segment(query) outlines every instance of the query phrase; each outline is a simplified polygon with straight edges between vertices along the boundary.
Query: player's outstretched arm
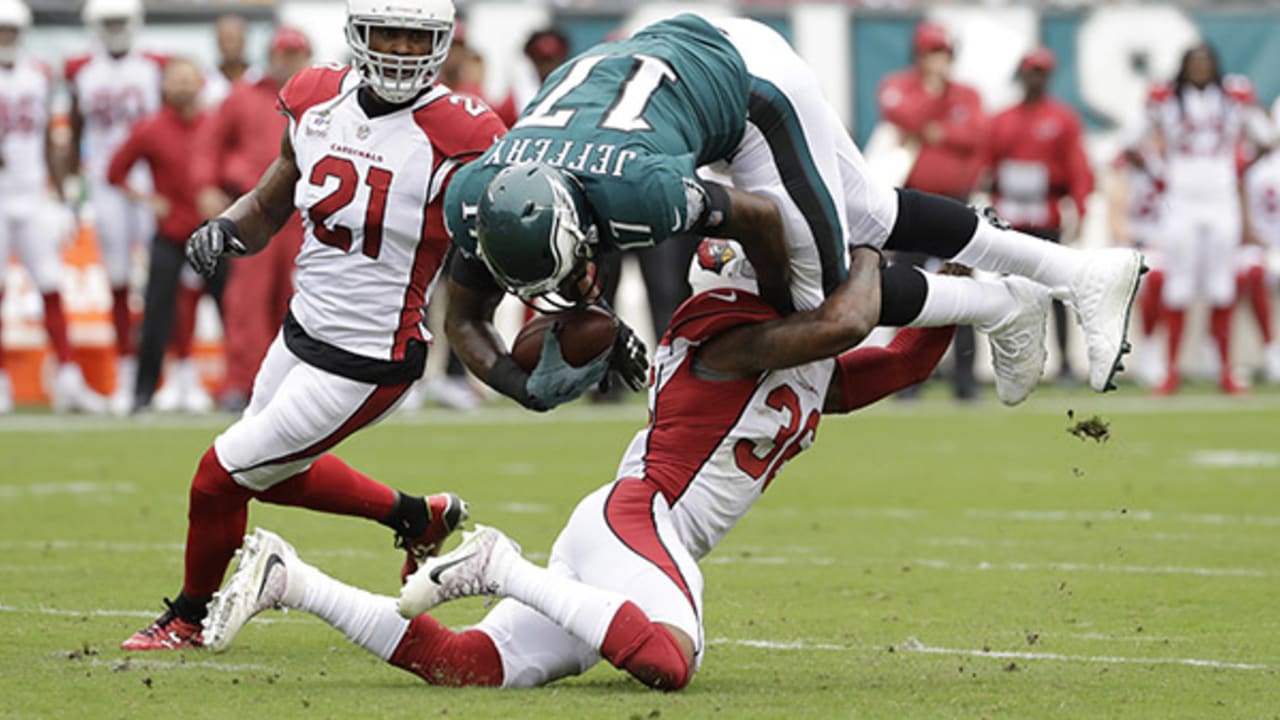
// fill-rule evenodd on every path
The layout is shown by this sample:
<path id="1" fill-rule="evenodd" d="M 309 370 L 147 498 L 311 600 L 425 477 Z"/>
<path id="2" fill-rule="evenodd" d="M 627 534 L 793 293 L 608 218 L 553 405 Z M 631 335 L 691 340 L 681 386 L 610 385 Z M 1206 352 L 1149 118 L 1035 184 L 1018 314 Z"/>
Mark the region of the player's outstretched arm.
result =
<path id="1" fill-rule="evenodd" d="M 761 298 L 784 314 L 788 314 L 794 310 L 790 293 L 791 270 L 781 213 L 776 204 L 767 198 L 730 187 L 703 183 L 713 196 L 712 205 L 725 205 L 724 219 L 717 225 L 706 230 L 708 235 L 736 240 L 741 244 L 748 259 L 757 272 Z M 715 197 L 722 192 L 724 197 Z"/>
<path id="2" fill-rule="evenodd" d="M 739 326 L 716 336 L 701 347 L 696 358 L 700 366 L 718 375 L 736 377 L 795 366 L 836 355 L 857 345 L 871 332 L 880 317 L 880 253 L 866 247 L 853 250 L 850 275 L 818 308 L 767 322 Z"/>
<path id="3" fill-rule="evenodd" d="M 263 174 L 256 187 L 238 199 L 219 216 L 235 223 L 239 239 L 249 254 L 256 253 L 265 247 L 272 236 L 280 230 L 295 210 L 293 194 L 300 175 L 291 141 L 287 129 L 282 135 L 279 155 Z"/>
<path id="4" fill-rule="evenodd" d="M 301 177 L 287 130 L 282 136 L 280 154 L 266 170 L 255 188 L 239 198 L 222 213 L 199 226 L 187 240 L 185 249 L 188 261 L 195 270 L 207 278 L 213 277 L 220 259 L 224 255 L 242 256 L 260 252 L 294 212 L 293 189 Z"/>

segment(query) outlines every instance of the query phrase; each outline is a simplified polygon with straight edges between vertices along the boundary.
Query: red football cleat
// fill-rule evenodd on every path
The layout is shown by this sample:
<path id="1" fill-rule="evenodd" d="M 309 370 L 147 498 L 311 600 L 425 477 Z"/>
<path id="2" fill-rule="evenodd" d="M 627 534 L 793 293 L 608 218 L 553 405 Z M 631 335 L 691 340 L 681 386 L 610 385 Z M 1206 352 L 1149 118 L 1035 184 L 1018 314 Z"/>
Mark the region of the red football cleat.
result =
<path id="1" fill-rule="evenodd" d="M 170 607 L 163 614 L 148 626 L 136 633 L 121 644 L 121 649 L 136 651 L 189 649 L 202 647 L 202 626 L 198 623 L 192 623 L 178 617 L 167 598 L 165 603 Z"/>
<path id="2" fill-rule="evenodd" d="M 1180 386 L 1180 375 L 1174 370 L 1170 369 L 1163 383 L 1162 383 L 1153 390 L 1153 394 L 1157 396 L 1169 396 L 1176 393 Z"/>
<path id="3" fill-rule="evenodd" d="M 1220 382 L 1220 388 L 1223 393 L 1229 395 L 1242 395 L 1247 393 L 1247 388 L 1236 381 L 1232 375 L 1228 373 L 1224 373 L 1221 377 Z"/>
<path id="4" fill-rule="evenodd" d="M 406 557 L 401 570 L 401 584 L 428 558 L 437 555 L 444 540 L 462 524 L 469 516 L 466 502 L 453 493 L 444 493 L 425 497 L 429 516 L 428 528 L 420 537 L 412 539 L 401 536 L 397 537 L 396 546 L 406 550 Z"/>

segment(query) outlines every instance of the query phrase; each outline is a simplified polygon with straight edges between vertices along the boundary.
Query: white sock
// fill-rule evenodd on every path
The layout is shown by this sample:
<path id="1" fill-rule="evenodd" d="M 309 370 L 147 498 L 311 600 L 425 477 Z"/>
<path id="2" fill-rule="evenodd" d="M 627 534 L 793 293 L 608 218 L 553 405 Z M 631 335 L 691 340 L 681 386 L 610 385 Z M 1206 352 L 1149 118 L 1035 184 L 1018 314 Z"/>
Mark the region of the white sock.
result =
<path id="1" fill-rule="evenodd" d="M 940 327 L 950 325 L 974 325 L 981 329 L 990 327 L 1000 322 L 1019 309 L 1019 304 L 1003 283 L 966 277 L 947 276 L 923 273 L 928 285 L 927 295 L 920 314 L 909 323 L 909 327 Z"/>
<path id="2" fill-rule="evenodd" d="M 347 638 L 385 661 L 391 657 L 411 622 L 399 616 L 396 599 L 390 597 L 377 595 L 343 583 L 304 563 L 298 562 L 289 564 L 289 582 L 282 601 L 284 605 L 316 615 L 344 634 Z"/>
<path id="3" fill-rule="evenodd" d="M 1067 286 L 1084 263 L 1084 252 L 1013 230 L 1003 230 L 980 218 L 973 238 L 951 261 L 981 270 L 1019 275 L 1054 289 Z"/>
<path id="4" fill-rule="evenodd" d="M 591 586 L 555 573 L 520 558 L 514 562 L 502 584 L 502 593 L 538 611 L 590 646 L 599 650 L 617 611 L 627 600 L 623 595 Z"/>

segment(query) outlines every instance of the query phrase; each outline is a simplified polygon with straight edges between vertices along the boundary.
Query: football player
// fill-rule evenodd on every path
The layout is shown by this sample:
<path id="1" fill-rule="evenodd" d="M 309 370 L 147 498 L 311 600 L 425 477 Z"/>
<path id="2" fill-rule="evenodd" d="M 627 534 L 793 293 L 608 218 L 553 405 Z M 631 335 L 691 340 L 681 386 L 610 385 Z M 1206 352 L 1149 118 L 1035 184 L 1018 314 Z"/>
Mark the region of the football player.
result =
<path id="1" fill-rule="evenodd" d="M 1045 243 L 983 218 L 961 203 L 917 191 L 897 191 L 873 181 L 857 148 L 822 95 L 814 73 L 776 32 L 749 20 L 709 20 L 687 14 L 649 26 L 628 39 L 598 45 L 553 73 L 508 135 L 457 176 L 446 197 L 447 223 L 458 252 L 451 264 L 446 331 L 455 350 L 484 382 L 531 408 L 544 409 L 576 396 L 617 362 L 617 352 L 551 389 L 513 363 L 491 328 L 492 309 L 503 290 L 526 299 L 556 293 L 580 301 L 599 253 L 663 242 L 667 237 L 689 234 L 737 239 L 758 271 L 762 296 L 781 310 L 815 308 L 845 277 L 849 245 L 924 252 L 985 270 L 1024 276 L 1037 282 L 1018 303 L 1038 307 L 1051 288 L 1074 304 L 1087 337 L 1091 385 L 1099 392 L 1110 388 L 1123 352 L 1128 313 L 1142 266 L 1140 253 L 1127 249 L 1084 251 Z M 1025 350 L 1043 345 L 1043 322 L 998 327 L 998 317 L 976 309 L 1010 302 L 1008 286 L 959 284 L 960 292 L 934 291 L 934 277 L 906 270 L 885 273 L 882 324 L 979 324 L 992 342 L 997 393 L 1008 404 L 1022 401 L 1041 376 L 1045 353 Z M 696 168 L 717 165 L 733 182 L 729 187 L 698 178 Z"/>
<path id="2" fill-rule="evenodd" d="M 156 227 L 151 209 L 131 199 L 107 181 L 107 168 L 114 153 L 127 136 L 134 123 L 157 112 L 160 108 L 161 74 L 165 57 L 137 50 L 134 42 L 143 22 L 142 0 L 87 0 L 81 15 L 98 45 L 91 53 L 66 60 L 65 77 L 70 93 L 71 156 L 56 181 L 62 188 L 66 173 L 80 173 L 83 148 L 83 171 L 93 212 L 95 232 L 112 294 L 112 316 L 116 337 L 117 362 L 116 391 L 112 399 L 113 411 L 124 413 L 132 406 L 136 364 L 128 299 L 132 251 L 150 241 Z M 138 166 L 130 177 L 130 186 L 149 190 L 150 186 L 145 167 Z"/>
<path id="3" fill-rule="evenodd" d="M 1243 391 L 1232 375 L 1229 349 L 1231 320 L 1236 294 L 1236 249 L 1248 224 L 1247 208 L 1238 174 L 1237 149 L 1246 140 L 1264 152 L 1276 143 L 1276 134 L 1246 78 L 1223 75 L 1215 49 L 1201 43 L 1185 51 L 1178 73 L 1173 82 L 1155 87 L 1148 96 L 1145 121 L 1138 136 L 1131 141 L 1130 159 L 1142 167 L 1141 142 L 1156 141 L 1163 150 L 1166 208 L 1161 225 L 1164 278 L 1162 293 L 1168 337 L 1166 378 L 1157 391 L 1159 395 L 1177 392 L 1181 380 L 1177 362 L 1187 309 L 1198 296 L 1211 304 L 1210 329 L 1221 359 L 1219 384 L 1224 393 L 1237 393 Z"/>
<path id="4" fill-rule="evenodd" d="M 266 170 L 257 186 L 188 238 L 187 255 L 195 269 L 209 275 L 226 252 L 241 255 L 260 251 L 297 208 L 304 220 L 305 239 L 297 261 L 296 290 L 281 329 L 258 370 L 250 403 L 242 418 L 217 437 L 200 461 L 191 486 L 183 590 L 156 621 L 123 643 L 124 649 L 169 649 L 201 645 L 201 618 L 243 536 L 249 499 L 371 519 L 391 528 L 407 552 L 403 574 L 411 572 L 465 517 L 465 506 L 454 494 L 412 497 L 357 472 L 328 451 L 346 437 L 388 415 L 423 371 L 429 337 L 422 325 L 425 301 L 450 244 L 442 223 L 444 189 L 455 169 L 479 155 L 505 128 L 488 107 L 435 82 L 451 39 L 455 10 L 450 0 L 408 0 L 390 6 L 374 0 L 348 0 L 346 32 L 352 66 L 316 66 L 296 73 L 280 91 L 280 109 L 288 118 L 278 157 Z"/>
<path id="5" fill-rule="evenodd" d="M 266 607 L 279 605 L 315 613 L 380 658 L 438 685 L 537 686 L 586 671 L 602 658 L 654 688 L 676 691 L 688 683 L 703 657 L 703 580 L 697 562 L 711 551 L 756 502 L 787 461 L 812 444 L 822 414 L 850 412 L 928 376 L 952 339 L 951 329 L 903 330 L 888 347 L 848 350 L 873 329 L 879 306 L 878 252 L 855 249 L 850 274 L 818 309 L 784 317 L 759 297 L 754 272 L 734 242 L 708 239 L 700 246 L 689 273 L 695 295 L 678 309 L 656 353 L 650 393 L 651 422 L 629 445 L 616 478 L 581 501 L 554 544 L 547 569 L 528 563 L 512 541 L 494 528 L 479 528 L 453 552 L 426 563 L 404 586 L 398 602 L 343 585 L 303 562 L 281 538 L 260 529 L 248 539 L 240 567 L 219 595 L 208 620 L 211 647 L 224 648 L 248 619 Z M 441 601 L 468 595 L 506 597 L 475 628 L 454 633 L 423 612 Z"/>
<path id="6" fill-rule="evenodd" d="M 58 365 L 51 394 L 55 411 L 106 412 L 106 400 L 88 386 L 78 365 L 73 361 L 61 296 L 62 272 L 59 236 L 71 232 L 62 209 L 55 206 L 48 195 L 50 167 L 53 163 L 49 110 L 51 79 L 48 67 L 21 54 L 22 40 L 31 23 L 30 9 L 20 0 L 0 0 L 0 299 L 3 295 L 4 279 L 10 252 L 14 250 L 32 277 L 43 298 L 44 325 Z M 12 410 L 12 390 L 9 378 L 0 365 L 0 414 Z"/>

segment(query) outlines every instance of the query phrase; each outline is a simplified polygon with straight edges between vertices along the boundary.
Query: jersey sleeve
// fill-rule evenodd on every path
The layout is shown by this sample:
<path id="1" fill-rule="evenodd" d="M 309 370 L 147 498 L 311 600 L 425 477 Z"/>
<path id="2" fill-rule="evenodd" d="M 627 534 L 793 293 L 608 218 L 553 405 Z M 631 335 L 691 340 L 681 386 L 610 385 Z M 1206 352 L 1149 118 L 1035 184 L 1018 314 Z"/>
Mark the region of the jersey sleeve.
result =
<path id="1" fill-rule="evenodd" d="M 81 55 L 68 58 L 64 64 L 63 73 L 65 81 L 73 84 L 76 78 L 86 65 L 90 62 L 91 58 L 89 55 Z"/>
<path id="2" fill-rule="evenodd" d="M 745 324 L 763 322 L 780 318 L 779 313 L 756 295 L 739 290 L 726 288 L 722 290 L 709 290 L 693 296 L 679 307 L 673 315 L 663 343 L 669 344 L 676 339 L 683 339 L 695 344 L 699 344 L 735 327 Z"/>
<path id="3" fill-rule="evenodd" d="M 707 202 L 706 193 L 696 175 L 694 155 L 690 154 L 676 156 L 649 154 L 628 158 L 624 149 L 614 161 L 617 169 L 607 174 L 584 173 L 578 176 L 582 183 L 602 241 L 620 249 L 653 246 L 671 237 L 686 234 L 693 230 L 701 218 Z"/>
<path id="4" fill-rule="evenodd" d="M 148 130 L 149 123 L 145 121 L 134 125 L 126 139 L 116 150 L 111 157 L 107 173 L 108 183 L 121 188 L 126 188 L 129 173 L 135 163 L 140 159 L 144 158 L 146 153 L 145 140 L 150 134 Z"/>
<path id="5" fill-rule="evenodd" d="M 496 172 L 497 168 L 484 166 L 482 160 L 466 164 L 454 172 L 445 189 L 444 202 L 444 226 L 454 247 L 467 259 L 477 259 L 476 249 L 478 241 L 476 231 L 477 212 L 480 199 L 486 185 Z"/>
<path id="6" fill-rule="evenodd" d="M 302 116 L 310 107 L 335 97 L 340 91 L 343 80 L 351 68 L 332 65 L 315 65 L 307 68 L 295 74 L 280 91 L 277 100 L 277 110 L 289 118 L 291 131 Z"/>

